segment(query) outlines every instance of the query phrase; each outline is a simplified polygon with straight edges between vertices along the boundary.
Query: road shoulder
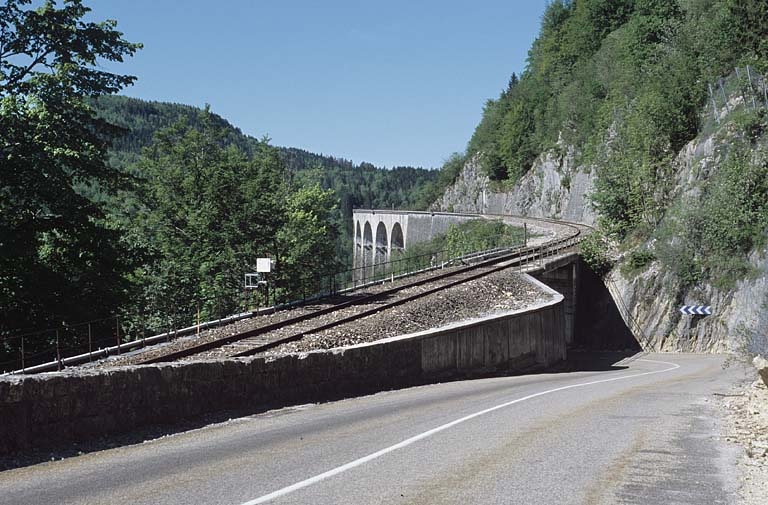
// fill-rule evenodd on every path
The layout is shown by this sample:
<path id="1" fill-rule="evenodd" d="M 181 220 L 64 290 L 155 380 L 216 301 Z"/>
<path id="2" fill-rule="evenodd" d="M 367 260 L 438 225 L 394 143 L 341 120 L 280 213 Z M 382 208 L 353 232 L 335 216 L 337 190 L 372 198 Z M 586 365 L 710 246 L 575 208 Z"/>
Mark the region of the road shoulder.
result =
<path id="1" fill-rule="evenodd" d="M 758 378 L 752 382 L 746 381 L 735 388 L 733 392 L 720 396 L 720 407 L 726 412 L 726 441 L 738 447 L 741 454 L 737 462 L 740 478 L 740 487 L 738 493 L 738 504 L 743 505 L 764 505 L 768 496 L 768 387 Z"/>

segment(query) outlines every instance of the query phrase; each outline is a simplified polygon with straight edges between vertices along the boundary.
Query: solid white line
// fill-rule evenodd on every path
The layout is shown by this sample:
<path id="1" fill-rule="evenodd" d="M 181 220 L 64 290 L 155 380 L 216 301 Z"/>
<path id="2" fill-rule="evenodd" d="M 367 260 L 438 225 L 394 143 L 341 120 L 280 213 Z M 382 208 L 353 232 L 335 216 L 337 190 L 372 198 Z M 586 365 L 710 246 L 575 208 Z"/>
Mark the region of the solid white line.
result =
<path id="1" fill-rule="evenodd" d="M 243 505 L 255 505 L 264 503 L 317 483 L 376 459 L 391 452 L 404 448 L 418 441 L 422 440 L 447 429 L 470 420 L 524 401 L 549 394 L 575 388 L 628 379 L 667 372 L 680 368 L 677 364 L 661 361 L 645 359 L 640 359 L 640 361 L 669 365 L 672 367 L 661 370 L 617 377 L 564 386 L 526 396 L 474 413 L 414 436 L 398 443 L 325 472 L 242 504 Z"/>

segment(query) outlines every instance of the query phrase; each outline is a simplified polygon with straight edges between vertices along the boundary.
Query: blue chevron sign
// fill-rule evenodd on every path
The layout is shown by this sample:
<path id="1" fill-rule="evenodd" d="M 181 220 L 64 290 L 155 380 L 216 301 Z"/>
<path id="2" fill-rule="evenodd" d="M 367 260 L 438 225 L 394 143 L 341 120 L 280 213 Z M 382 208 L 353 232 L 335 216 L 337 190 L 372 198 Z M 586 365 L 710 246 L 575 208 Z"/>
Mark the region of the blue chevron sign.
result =
<path id="1" fill-rule="evenodd" d="M 712 314 L 710 306 L 684 306 L 679 309 L 681 313 L 688 315 L 710 315 Z"/>

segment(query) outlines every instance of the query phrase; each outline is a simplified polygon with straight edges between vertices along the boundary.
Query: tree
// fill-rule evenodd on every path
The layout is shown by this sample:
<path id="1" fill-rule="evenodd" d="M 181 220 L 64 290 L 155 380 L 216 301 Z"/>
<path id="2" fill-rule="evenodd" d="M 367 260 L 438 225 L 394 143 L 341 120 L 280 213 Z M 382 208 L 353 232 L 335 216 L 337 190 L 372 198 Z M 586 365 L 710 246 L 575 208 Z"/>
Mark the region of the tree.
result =
<path id="1" fill-rule="evenodd" d="M 285 166 L 277 149 L 269 145 L 266 137 L 253 147 L 250 159 L 239 147 L 229 143 L 226 130 L 207 108 L 194 121 L 194 127 L 186 119 L 158 133 L 154 144 L 146 150 L 139 164 L 144 180 L 139 193 L 142 207 L 135 220 L 134 234 L 137 241 L 144 237 L 152 257 L 141 273 L 144 296 L 145 315 L 192 315 L 199 301 L 204 318 L 228 313 L 237 308 L 244 273 L 255 271 L 256 258 L 269 256 L 277 261 L 270 279 L 278 289 L 278 297 L 290 300 L 316 292 L 336 269 L 334 257 L 338 229 L 336 225 L 338 201 L 333 190 L 322 190 L 318 182 L 295 188 L 287 181 Z"/>
<path id="2" fill-rule="evenodd" d="M 122 61 L 123 57 L 133 55 L 142 45 L 125 41 L 113 21 L 87 22 L 82 19 L 91 10 L 79 0 L 68 0 L 60 7 L 52 0 L 35 9 L 30 8 L 31 0 L 6 0 L 0 8 L 0 307 L 0 331 L 22 327 L 45 325 L 67 318 L 81 319 L 113 309 L 126 294 L 120 280 L 131 265 L 121 264 L 119 233 L 106 219 L 96 195 L 113 193 L 127 184 L 126 178 L 105 163 L 107 147 L 116 130 L 104 121 L 97 119 L 83 98 L 117 91 L 134 82 L 135 77 L 111 73 L 99 68 L 100 61 Z"/>
<path id="3" fill-rule="evenodd" d="M 729 24 L 723 26 L 724 36 L 725 41 L 732 47 L 737 47 L 741 49 L 743 55 L 753 56 L 762 59 L 764 63 L 768 58 L 768 6 L 764 0 L 726 0 L 725 4 L 729 14 Z"/>
<path id="4" fill-rule="evenodd" d="M 203 301 L 202 310 L 207 317 L 235 309 L 244 273 L 255 270 L 256 257 L 277 254 L 277 234 L 284 222 L 283 203 L 287 189 L 283 179 L 284 166 L 276 150 L 263 139 L 251 160 L 238 147 L 227 143 L 227 131 L 218 124 L 208 108 L 198 115 L 196 129 L 184 120 L 158 133 L 154 145 L 146 150 L 138 166 L 145 179 L 140 194 L 142 209 L 136 220 L 136 237 L 148 237 L 152 260 L 145 268 L 143 282 L 146 303 L 152 313 L 193 313 L 198 301 Z"/>
<path id="5" fill-rule="evenodd" d="M 322 189 L 319 184 L 299 188 L 290 195 L 286 203 L 286 222 L 278 234 L 281 252 L 278 258 L 278 274 L 288 299 L 304 295 L 310 295 L 329 287 L 326 283 L 328 276 L 337 272 L 337 266 L 334 261 L 334 247 L 338 231 L 333 218 L 338 202 L 334 191 Z"/>

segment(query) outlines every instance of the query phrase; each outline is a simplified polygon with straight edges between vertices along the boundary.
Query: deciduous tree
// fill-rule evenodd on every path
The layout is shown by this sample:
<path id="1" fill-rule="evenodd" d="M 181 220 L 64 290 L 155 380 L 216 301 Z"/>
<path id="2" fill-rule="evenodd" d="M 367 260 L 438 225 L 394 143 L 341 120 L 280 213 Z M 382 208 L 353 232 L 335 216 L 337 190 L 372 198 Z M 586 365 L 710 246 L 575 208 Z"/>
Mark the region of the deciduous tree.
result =
<path id="1" fill-rule="evenodd" d="M 117 231 L 106 222 L 102 207 L 94 196 L 100 193 L 114 193 L 126 180 L 105 162 L 107 148 L 115 130 L 107 123 L 96 118 L 83 98 L 117 91 L 133 82 L 135 77 L 110 73 L 99 66 L 101 61 L 121 61 L 139 49 L 141 45 L 127 42 L 112 20 L 96 23 L 83 20 L 90 9 L 79 0 L 67 0 L 61 5 L 49 0 L 35 10 L 30 0 L 5 0 L 0 7 L 0 308 L 0 330 L 43 324 L 67 316 L 84 319 L 90 314 L 103 314 L 114 308 L 124 294 L 120 280 L 126 268 Z"/>

